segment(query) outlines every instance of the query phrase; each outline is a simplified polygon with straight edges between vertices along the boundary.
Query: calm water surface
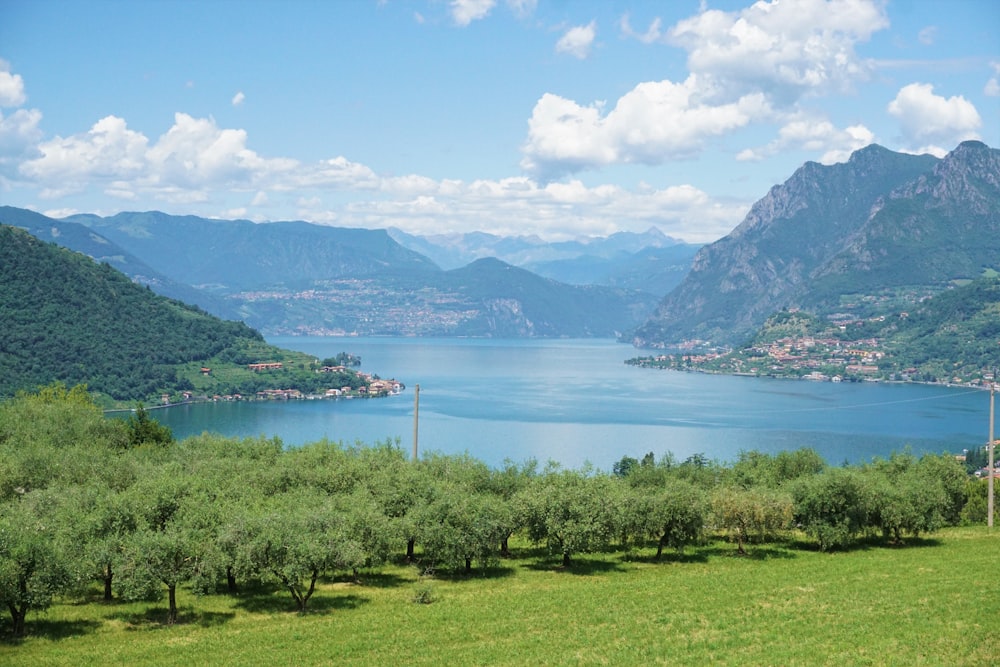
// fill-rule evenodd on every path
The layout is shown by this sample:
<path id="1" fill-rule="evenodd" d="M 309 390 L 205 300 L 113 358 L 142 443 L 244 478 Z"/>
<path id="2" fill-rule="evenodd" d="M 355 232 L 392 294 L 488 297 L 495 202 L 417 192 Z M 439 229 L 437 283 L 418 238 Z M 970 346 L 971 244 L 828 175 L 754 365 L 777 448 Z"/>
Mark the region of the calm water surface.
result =
<path id="1" fill-rule="evenodd" d="M 639 458 L 651 450 L 658 458 L 669 451 L 681 460 L 696 453 L 732 462 L 741 450 L 777 451 L 812 446 L 831 463 L 866 461 L 910 446 L 915 453 L 956 451 L 986 443 L 988 431 L 988 393 L 968 389 L 905 385 L 829 383 L 704 375 L 634 368 L 622 363 L 639 352 L 628 346 L 596 340 L 515 341 L 437 339 L 277 337 L 268 342 L 324 358 L 345 351 L 362 356 L 362 370 L 403 381 L 408 387 L 403 394 L 385 399 L 201 404 L 156 411 L 156 417 L 181 438 L 208 430 L 231 436 L 277 435 L 289 446 L 327 439 L 349 443 L 397 439 L 408 452 L 413 440 L 414 385 L 420 384 L 419 450 L 467 453 L 491 465 L 534 458 L 576 468 L 587 462 L 606 470 L 625 454 Z"/>

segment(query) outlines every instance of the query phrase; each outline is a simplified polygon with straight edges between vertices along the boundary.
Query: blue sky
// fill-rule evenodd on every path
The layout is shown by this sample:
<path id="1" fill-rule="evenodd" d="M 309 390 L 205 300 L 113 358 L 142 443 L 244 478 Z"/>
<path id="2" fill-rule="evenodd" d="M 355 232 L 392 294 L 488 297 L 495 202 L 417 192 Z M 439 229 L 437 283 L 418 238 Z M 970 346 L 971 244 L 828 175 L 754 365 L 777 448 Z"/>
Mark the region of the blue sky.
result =
<path id="1" fill-rule="evenodd" d="M 989 0 L 775 0 L 768 2 L 580 0 L 190 1 L 108 1 L 0 0 L 0 202 L 53 215 L 148 210 L 262 221 L 301 219 L 339 226 L 400 229 L 420 234 L 480 231 L 561 239 L 658 228 L 677 239 L 706 243 L 725 235 L 740 222 L 751 204 L 807 160 L 834 163 L 873 141 L 896 151 L 945 153 L 967 138 L 1000 147 L 1000 4 Z"/>

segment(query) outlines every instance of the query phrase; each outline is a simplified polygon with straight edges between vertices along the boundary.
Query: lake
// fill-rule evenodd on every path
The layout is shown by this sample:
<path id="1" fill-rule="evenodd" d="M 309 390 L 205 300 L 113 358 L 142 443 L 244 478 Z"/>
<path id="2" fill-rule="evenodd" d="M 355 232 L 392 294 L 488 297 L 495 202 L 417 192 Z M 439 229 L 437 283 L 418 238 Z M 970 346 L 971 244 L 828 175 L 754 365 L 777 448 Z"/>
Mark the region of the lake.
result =
<path id="1" fill-rule="evenodd" d="M 680 460 L 697 453 L 729 463 L 744 449 L 771 453 L 810 446 L 832 464 L 865 462 L 910 447 L 914 453 L 956 451 L 985 444 L 988 437 L 988 393 L 979 390 L 920 385 L 816 382 L 697 374 L 634 368 L 623 361 L 641 354 L 632 347 L 605 340 L 508 340 L 385 338 L 275 337 L 267 342 L 325 358 L 344 351 L 362 356 L 362 370 L 404 382 L 408 388 L 400 395 L 386 398 L 274 402 L 205 403 L 173 407 L 153 413 L 180 438 L 208 430 L 230 436 L 278 436 L 289 447 L 326 439 L 352 444 L 396 439 L 409 452 L 413 445 L 415 384 L 420 384 L 418 445 L 421 452 L 467 453 L 494 467 L 505 460 L 553 460 L 571 469 L 589 463 L 608 471 L 624 454 L 638 458 L 651 451 L 658 458 L 670 451 Z"/>

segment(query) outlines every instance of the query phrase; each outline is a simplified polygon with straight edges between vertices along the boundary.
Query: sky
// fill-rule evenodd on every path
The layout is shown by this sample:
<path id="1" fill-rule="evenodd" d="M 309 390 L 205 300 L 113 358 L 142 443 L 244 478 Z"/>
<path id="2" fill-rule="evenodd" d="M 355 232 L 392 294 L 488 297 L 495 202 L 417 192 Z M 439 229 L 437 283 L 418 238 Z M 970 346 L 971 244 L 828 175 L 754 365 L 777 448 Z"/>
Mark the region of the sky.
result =
<path id="1" fill-rule="evenodd" d="M 173 214 L 256 221 L 303 220 L 343 227 L 390 228 L 423 235 L 478 231 L 561 240 L 656 228 L 679 240 L 705 244 L 728 234 L 758 200 L 808 160 L 832 165 L 872 142 L 897 151 L 942 155 L 971 138 L 1000 148 L 1000 3 L 993 0 L 677 0 L 657 2 L 622 0 L 218 0 L 214 1 L 0 0 L 0 203 L 53 215 L 158 210 Z"/>

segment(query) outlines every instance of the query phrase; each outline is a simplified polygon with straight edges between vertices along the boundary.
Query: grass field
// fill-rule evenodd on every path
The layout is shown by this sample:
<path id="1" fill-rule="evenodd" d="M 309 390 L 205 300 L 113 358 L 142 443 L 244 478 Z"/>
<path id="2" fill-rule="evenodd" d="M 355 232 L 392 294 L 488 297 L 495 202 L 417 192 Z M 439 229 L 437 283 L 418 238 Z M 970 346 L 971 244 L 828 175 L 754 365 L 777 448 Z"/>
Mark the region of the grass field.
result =
<path id="1" fill-rule="evenodd" d="M 983 528 L 950 529 L 902 547 L 862 546 L 846 553 L 820 553 L 805 542 L 755 547 L 746 558 L 735 556 L 733 544 L 717 541 L 656 563 L 651 549 L 580 556 L 568 570 L 539 552 L 524 549 L 493 571 L 460 578 L 421 578 L 413 566 L 395 565 L 361 575 L 360 581 L 329 580 L 316 592 L 305 615 L 295 613 L 290 595 L 279 589 L 245 589 L 239 596 L 179 594 L 180 620 L 175 626 L 164 625 L 165 603 L 98 603 L 96 588 L 93 600 L 65 600 L 45 613 L 28 615 L 28 637 L 20 643 L 0 642 L 0 665 L 579 665 L 995 665 L 1000 664 L 1000 588 L 995 582 L 1000 534 Z M 414 602 L 419 593 L 430 594 L 430 604 Z"/>

